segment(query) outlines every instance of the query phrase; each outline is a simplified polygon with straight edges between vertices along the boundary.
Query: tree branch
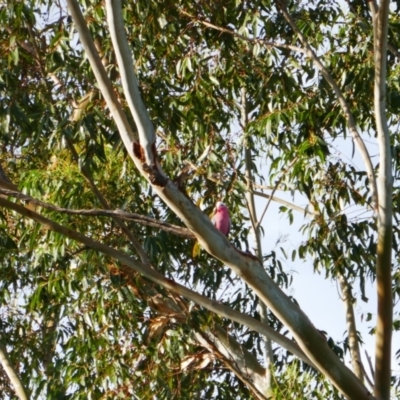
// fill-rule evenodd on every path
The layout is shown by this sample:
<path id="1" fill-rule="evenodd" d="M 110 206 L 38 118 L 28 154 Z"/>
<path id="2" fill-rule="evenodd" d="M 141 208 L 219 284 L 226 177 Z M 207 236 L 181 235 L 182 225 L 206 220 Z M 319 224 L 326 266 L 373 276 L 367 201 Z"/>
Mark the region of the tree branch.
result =
<path id="1" fill-rule="evenodd" d="M 134 140 L 134 134 L 129 124 L 126 116 L 118 100 L 111 83 L 91 36 L 85 20 L 80 9 L 79 3 L 75 0 L 67 0 L 67 4 L 78 32 L 81 43 L 86 52 L 88 58 L 97 82 L 104 97 L 114 120 L 117 126 L 122 139 L 129 155 L 134 159 L 133 148 L 132 144 Z"/>
<path id="2" fill-rule="evenodd" d="M 271 195 L 256 191 L 252 192 L 257 196 L 266 198 L 281 204 L 288 208 L 301 212 L 308 217 L 312 218 L 315 217 L 315 213 L 311 212 L 304 208 L 298 206 L 292 203 L 277 197 Z"/>
<path id="3" fill-rule="evenodd" d="M 7 354 L 6 348 L 2 345 L 0 345 L 0 363 L 3 367 L 10 381 L 14 388 L 16 395 L 22 400 L 28 400 L 29 398 L 27 392 L 14 367 L 12 366 Z"/>
<path id="4" fill-rule="evenodd" d="M 264 217 L 268 209 L 270 204 L 274 197 L 274 193 L 275 193 L 280 183 L 289 169 L 294 165 L 297 160 L 297 158 L 294 158 L 288 167 L 283 171 L 282 172 L 281 176 L 277 181 L 272 191 L 272 193 L 264 209 L 260 219 L 257 223 L 257 230 L 261 224 Z"/>
<path id="5" fill-rule="evenodd" d="M 253 188 L 269 190 L 273 190 L 275 189 L 277 191 L 287 191 L 288 189 L 283 186 L 278 186 L 277 188 L 275 184 L 275 186 L 264 185 L 258 184 L 254 182 L 252 182 Z"/>
<path id="6" fill-rule="evenodd" d="M 213 329 L 208 329 L 204 331 L 195 333 L 195 337 L 200 344 L 213 354 L 216 353 L 218 358 L 252 391 L 256 399 L 264 400 L 270 397 L 265 395 L 270 392 L 270 387 L 266 385 L 265 378 L 265 369 L 260 366 L 256 358 L 233 338 L 223 329 L 216 325 Z"/>
<path id="7" fill-rule="evenodd" d="M 351 287 L 345 277 L 341 274 L 338 276 L 342 294 L 346 312 L 346 319 L 348 338 L 352 366 L 355 373 L 358 378 L 362 381 L 364 377 L 362 367 L 357 333 L 354 312 L 353 301 L 354 301 L 351 290 Z"/>
<path id="8" fill-rule="evenodd" d="M 374 92 L 374 104 L 378 143 L 380 152 L 379 172 L 378 177 L 379 196 L 378 221 L 377 267 L 378 319 L 376 329 L 375 372 L 375 396 L 383 400 L 389 400 L 390 396 L 391 370 L 391 345 L 392 335 L 393 305 L 391 271 L 392 263 L 392 193 L 393 189 L 392 166 L 392 158 L 390 146 L 390 139 L 386 115 L 386 85 L 387 63 L 387 48 L 388 28 L 389 0 L 380 0 L 378 11 L 374 15 L 374 49 L 375 69 Z"/>
<path id="9" fill-rule="evenodd" d="M 155 143 L 156 139 L 154 128 L 140 94 L 136 76 L 133 68 L 132 53 L 129 47 L 125 33 L 120 0 L 106 0 L 106 5 L 107 19 L 121 77 L 121 81 L 128 104 L 138 130 L 140 144 L 144 150 L 144 155 L 148 165 L 156 165 Z M 125 142 L 130 138 L 126 138 Z"/>
<path id="10" fill-rule="evenodd" d="M 138 223 L 160 229 L 178 236 L 190 239 L 195 239 L 195 236 L 186 228 L 177 226 L 163 221 L 159 221 L 153 218 L 134 213 L 130 213 L 120 210 L 112 211 L 114 210 L 89 209 L 83 209 L 73 210 L 56 206 L 36 199 L 30 196 L 14 190 L 2 189 L 0 186 L 0 194 L 28 201 L 33 204 L 50 210 L 72 215 L 102 216 L 106 216 L 114 218 L 130 220 L 134 221 Z M 147 256 L 143 257 L 147 260 Z"/>
<path id="11" fill-rule="evenodd" d="M 218 351 L 218 358 L 229 367 L 232 371 L 240 379 L 256 394 L 265 392 L 265 386 L 264 381 L 265 369 L 260 365 L 258 361 L 243 345 L 238 342 L 230 335 L 226 329 L 217 324 L 213 325 L 212 333 L 209 326 L 199 328 L 196 324 L 193 328 L 195 338 L 201 346 L 206 348 L 210 353 L 214 354 Z M 163 295 L 156 289 L 154 284 L 146 279 L 138 277 L 132 278 L 132 274 L 129 268 L 122 266 L 122 272 L 126 280 L 126 284 L 131 288 L 135 295 L 144 299 L 151 308 L 160 315 L 169 317 L 173 321 L 178 321 L 184 323 L 190 324 L 190 314 L 193 310 L 190 302 L 169 292 L 167 296 Z M 201 310 L 197 305 L 196 307 L 197 312 Z"/>
<path id="12" fill-rule="evenodd" d="M 137 252 L 143 263 L 149 263 L 148 257 L 142 246 L 135 236 L 118 215 L 112 215 L 113 219 L 125 234 L 131 242 L 135 248 Z M 89 184 L 92 190 L 103 206 L 107 211 L 111 208 L 108 202 L 103 195 L 99 190 L 96 185 L 89 171 L 84 164 L 80 169 L 83 175 Z M 70 138 L 66 136 L 66 141 L 67 145 L 70 149 L 75 160 L 78 165 L 79 163 L 79 157 L 73 144 Z M 137 213 L 136 216 L 140 216 Z"/>
<path id="13" fill-rule="evenodd" d="M 363 363 L 361 363 L 361 367 L 365 378 L 369 386 L 373 391 L 374 389 L 374 384 L 371 379 L 370 379 L 366 370 Z M 366 356 L 368 359 L 368 355 L 366 352 Z M 367 361 L 370 363 L 370 360 Z"/>

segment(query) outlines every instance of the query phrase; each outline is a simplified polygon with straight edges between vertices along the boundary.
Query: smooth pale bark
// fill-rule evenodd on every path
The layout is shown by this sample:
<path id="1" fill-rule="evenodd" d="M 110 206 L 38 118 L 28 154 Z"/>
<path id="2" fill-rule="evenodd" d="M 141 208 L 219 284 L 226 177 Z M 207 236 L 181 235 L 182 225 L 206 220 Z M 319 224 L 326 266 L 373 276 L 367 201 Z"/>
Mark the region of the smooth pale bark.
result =
<path id="1" fill-rule="evenodd" d="M 122 15 L 120 11 L 121 7 L 119 1 L 110 0 L 106 0 L 107 21 L 109 25 L 111 38 L 114 45 L 118 43 L 118 51 L 115 52 L 125 96 L 127 100 L 130 110 L 136 124 L 138 131 L 140 145 L 144 148 L 144 156 L 148 165 L 153 165 L 157 163 L 153 147 L 155 144 L 156 137 L 153 124 L 149 117 L 147 110 L 142 100 L 134 70 L 131 53 L 126 37 Z"/>
<path id="2" fill-rule="evenodd" d="M 357 332 L 354 311 L 353 302 L 354 300 L 352 294 L 351 288 L 349 284 L 343 275 L 339 275 L 338 279 L 339 279 L 343 300 L 346 312 L 346 321 L 348 337 L 348 342 L 350 351 L 352 367 L 354 372 L 359 379 L 363 381 L 364 376 L 361 361 Z"/>
<path id="3" fill-rule="evenodd" d="M 311 212 L 311 211 L 306 208 L 303 208 L 296 205 L 283 199 L 279 198 L 275 196 L 272 196 L 268 194 L 256 191 L 253 191 L 253 194 L 257 196 L 266 198 L 271 200 L 277 203 L 279 203 L 290 209 L 303 213 L 306 216 L 310 218 L 316 216 L 316 213 Z"/>
<path id="4" fill-rule="evenodd" d="M 378 313 L 376 331 L 375 366 L 375 387 L 374 392 L 376 397 L 385 400 L 390 400 L 391 366 L 391 351 L 393 307 L 391 269 L 392 265 L 392 188 L 393 184 L 390 139 L 386 116 L 386 91 L 388 26 L 389 0 L 381 0 L 377 10 L 374 3 L 370 5 L 373 7 L 374 45 L 375 74 L 374 87 L 374 104 L 377 135 L 380 155 L 379 162 L 378 187 L 379 191 L 378 224 L 377 263 L 377 279 Z"/>
<path id="5" fill-rule="evenodd" d="M 27 392 L 22 383 L 14 367 L 12 366 L 7 354 L 7 352 L 4 346 L 0 345 L 0 362 L 11 383 L 14 388 L 16 394 L 20 400 L 28 400 L 29 398 Z"/>
<path id="6" fill-rule="evenodd" d="M 263 400 L 271 397 L 270 385 L 268 385 L 265 378 L 266 370 L 260 366 L 256 358 L 230 336 L 220 327 L 213 327 L 215 328 L 201 332 L 195 333 L 196 340 L 203 346 L 209 349 L 210 352 L 217 353 L 217 357 L 221 358 L 227 366 L 244 384 L 248 386 L 256 399 Z"/>
<path id="7" fill-rule="evenodd" d="M 358 379 L 338 358 L 330 349 L 325 339 L 313 325 L 306 315 L 288 298 L 266 273 L 259 261 L 241 253 L 229 243 L 226 237 L 216 230 L 209 219 L 166 177 L 161 170 L 157 168 L 156 155 L 152 150 L 154 146 L 150 146 L 151 153 L 144 155 L 149 146 L 142 146 L 129 140 L 127 127 L 123 127 L 120 131 L 122 139 L 140 172 L 148 179 L 154 190 L 160 197 L 194 234 L 204 249 L 227 265 L 252 288 L 259 297 L 290 330 L 302 349 L 323 374 L 327 376 L 338 389 L 348 398 L 371 399 L 372 395 Z M 90 36 L 76 0 L 68 0 L 68 5 L 75 23 L 79 32 L 86 36 L 82 43 L 86 52 L 96 51 L 94 45 L 86 46 L 90 40 Z M 100 74 L 96 73 L 101 63 L 99 57 L 88 56 L 90 61 L 96 63 L 95 74 L 101 90 L 110 91 L 110 84 L 103 84 L 102 80 L 108 80 L 106 74 Z M 120 35 L 117 42 L 113 43 L 115 51 L 120 52 L 122 58 L 132 60 L 132 54 L 123 51 L 127 46 L 120 46 L 119 40 L 127 41 L 125 35 Z M 113 12 L 121 13 L 120 1 L 107 1 L 108 7 L 113 7 Z M 117 125 L 124 121 L 116 111 Z M 112 112 L 117 108 L 113 102 L 109 107 Z M 111 98 L 110 93 L 104 94 L 106 100 Z M 125 61 L 119 68 L 120 70 L 126 65 Z M 131 67 L 126 73 L 134 73 Z M 130 87 L 124 87 L 124 91 L 128 91 Z M 123 19 L 118 17 L 114 22 Z M 153 133 L 149 131 L 149 139 Z M 148 159 L 152 164 L 145 163 Z M 141 122 L 136 120 L 136 125 Z"/>

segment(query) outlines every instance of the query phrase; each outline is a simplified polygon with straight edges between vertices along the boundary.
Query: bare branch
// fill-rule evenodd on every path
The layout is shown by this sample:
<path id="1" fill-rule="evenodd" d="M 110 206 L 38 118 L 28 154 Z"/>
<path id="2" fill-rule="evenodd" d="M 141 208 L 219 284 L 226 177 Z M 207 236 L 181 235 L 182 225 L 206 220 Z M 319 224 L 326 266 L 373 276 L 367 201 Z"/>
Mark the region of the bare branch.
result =
<path id="1" fill-rule="evenodd" d="M 375 378 L 375 373 L 372 363 L 371 358 L 365 349 L 365 354 L 367 359 L 371 374 L 373 378 L 374 380 Z"/>
<path id="2" fill-rule="evenodd" d="M 103 216 L 108 216 L 114 218 L 130 220 L 134 221 L 138 223 L 160 229 L 188 239 L 195 239 L 195 237 L 188 229 L 171 224 L 163 221 L 159 221 L 153 218 L 134 213 L 129 213 L 122 210 L 118 210 L 114 211 L 110 210 L 93 209 L 87 210 L 88 209 L 73 210 L 56 206 L 36 199 L 28 195 L 22 193 L 18 191 L 3 189 L 0 186 L 0 194 L 2 194 L 31 202 L 33 204 L 50 210 L 72 215 Z M 145 257 L 146 261 L 147 257 Z"/>
<path id="3" fill-rule="evenodd" d="M 260 226 L 265 215 L 273 198 L 274 198 L 274 194 L 287 171 L 290 170 L 297 160 L 297 158 L 294 158 L 288 167 L 283 171 L 282 172 L 281 176 L 277 181 L 274 188 L 273 187 L 272 193 L 264 209 L 260 219 L 257 224 L 257 230 L 259 226 Z"/>
<path id="4" fill-rule="evenodd" d="M 98 84 L 117 126 L 122 139 L 129 155 L 134 159 L 133 150 L 134 133 L 131 128 L 114 91 L 110 80 L 108 77 L 99 55 L 94 44 L 77 0 L 67 0 L 67 4 L 74 22 L 79 34 L 80 40 L 85 50 Z"/>
<path id="5" fill-rule="evenodd" d="M 194 333 L 194 337 L 200 345 L 208 350 L 213 355 L 217 353 L 217 357 L 235 373 L 253 392 L 259 398 L 264 399 L 264 396 L 258 393 L 265 393 L 264 377 L 265 373 L 265 369 L 261 366 L 256 357 L 251 354 L 244 346 L 234 339 L 230 333 L 224 328 L 217 324 L 213 325 L 211 330 L 210 326 L 205 327 L 201 326 L 200 331 L 195 322 Z M 125 278 L 126 283 L 132 290 L 137 295 L 144 299 L 153 310 L 159 314 L 167 317 L 173 321 L 185 322 L 190 324 L 190 314 L 193 310 L 192 303 L 172 293 L 167 295 L 162 295 L 151 281 L 138 277 L 132 278 L 131 270 L 122 266 L 122 272 Z M 201 311 L 200 307 L 196 306 L 196 311 Z"/>
<path id="6" fill-rule="evenodd" d="M 364 366 L 362 362 L 361 365 L 361 367 L 365 378 L 367 382 L 367 383 L 371 389 L 372 390 L 374 390 L 374 384 L 371 379 L 370 379 Z M 370 359 L 369 362 L 370 364 Z M 367 356 L 368 358 L 368 355 Z"/>
<path id="7" fill-rule="evenodd" d="M 107 21 L 110 29 L 111 36 L 120 72 L 122 84 L 130 109 L 135 121 L 138 131 L 140 144 L 144 150 L 144 154 L 148 165 L 155 165 L 156 163 L 154 148 L 156 137 L 154 128 L 140 94 L 136 76 L 133 68 L 132 53 L 128 45 L 123 23 L 121 4 L 120 0 L 106 0 Z"/>
<path id="8" fill-rule="evenodd" d="M 261 248 L 260 238 L 258 234 L 256 212 L 253 191 L 252 162 L 252 158 L 249 140 L 245 137 L 244 149 L 245 161 L 245 173 L 247 189 L 246 193 L 246 197 L 250 218 L 256 241 L 257 249 Z M 248 122 L 246 92 L 245 88 L 241 88 L 241 122 L 243 133 L 245 133 Z M 260 258 L 261 254 L 256 254 Z"/>
<path id="9" fill-rule="evenodd" d="M 378 221 L 377 266 L 376 270 L 377 276 L 378 316 L 376 331 L 375 368 L 375 396 L 383 400 L 389 400 L 390 396 L 391 370 L 391 345 L 392 335 L 393 305 L 391 271 L 392 263 L 392 220 L 393 216 L 392 209 L 392 194 L 393 188 L 392 165 L 392 158 L 390 146 L 390 139 L 386 115 L 386 85 L 387 63 L 388 18 L 390 0 L 381 0 L 378 9 L 374 14 L 374 49 L 375 69 L 374 92 L 374 105 L 377 134 L 380 156 L 378 180 L 379 196 Z"/>
<path id="10" fill-rule="evenodd" d="M 265 369 L 260 366 L 256 358 L 233 338 L 221 327 L 215 326 L 212 330 L 208 329 L 203 332 L 196 332 L 194 336 L 201 345 L 209 350 L 211 354 L 216 354 L 219 359 L 252 391 L 255 398 L 262 400 L 269 398 L 266 394 L 270 392 L 270 387 L 265 384 Z"/>
<path id="11" fill-rule="evenodd" d="M 291 209 L 301 212 L 305 215 L 311 218 L 316 216 L 315 215 L 314 213 L 285 200 L 279 198 L 271 195 L 260 192 L 255 191 L 252 193 L 257 196 L 266 198 L 281 204 Z"/>
<path id="12" fill-rule="evenodd" d="M 364 377 L 363 376 L 359 346 L 355 319 L 354 312 L 353 301 L 354 301 L 351 290 L 351 287 L 344 276 L 340 274 L 338 277 L 339 279 L 341 290 L 346 311 L 346 320 L 348 337 L 351 359 L 353 370 L 358 378 L 362 381 Z"/>
<path id="13" fill-rule="evenodd" d="M 282 186 L 278 186 L 278 187 L 274 186 L 264 185 L 258 184 L 254 182 L 252 182 L 253 188 L 269 190 L 274 190 L 275 187 L 277 188 L 275 190 L 283 191 L 287 191 L 288 189 Z"/>
<path id="14" fill-rule="evenodd" d="M 14 388 L 15 392 L 19 399 L 24 400 L 28 400 L 29 398 L 27 392 L 20 379 L 16 371 L 12 365 L 8 357 L 7 352 L 4 346 L 0 345 L 0 363 L 3 367 L 10 381 Z"/>

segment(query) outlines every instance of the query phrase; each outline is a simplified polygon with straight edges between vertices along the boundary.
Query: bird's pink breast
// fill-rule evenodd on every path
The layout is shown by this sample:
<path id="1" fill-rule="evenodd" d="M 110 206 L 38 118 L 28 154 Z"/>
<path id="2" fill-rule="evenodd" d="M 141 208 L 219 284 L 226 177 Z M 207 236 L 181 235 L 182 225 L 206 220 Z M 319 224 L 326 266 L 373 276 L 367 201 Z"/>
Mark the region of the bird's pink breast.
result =
<path id="1" fill-rule="evenodd" d="M 213 221 L 214 224 L 217 229 L 225 235 L 229 234 L 230 223 L 229 212 L 225 209 L 219 209 L 214 216 Z"/>

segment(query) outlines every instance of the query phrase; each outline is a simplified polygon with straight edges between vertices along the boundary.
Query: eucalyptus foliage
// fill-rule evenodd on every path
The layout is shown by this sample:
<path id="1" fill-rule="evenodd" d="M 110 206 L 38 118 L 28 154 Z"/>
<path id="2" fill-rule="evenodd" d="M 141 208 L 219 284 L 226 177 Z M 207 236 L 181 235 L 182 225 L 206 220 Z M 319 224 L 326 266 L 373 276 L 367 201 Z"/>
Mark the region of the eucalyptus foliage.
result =
<path id="1" fill-rule="evenodd" d="M 372 16 L 367 1 L 342 3 L 320 0 L 276 2 L 267 0 L 247 1 L 161 1 L 138 0 L 123 3 L 125 28 L 142 97 L 157 133 L 156 152 L 165 174 L 209 217 L 217 201 L 222 199 L 230 208 L 232 225 L 229 241 L 243 251 L 251 242 L 250 221 L 245 194 L 249 190 L 243 149 L 251 149 L 254 190 L 277 197 L 281 191 L 300 193 L 309 201 L 302 229 L 304 240 L 290 256 L 336 280 L 343 279 L 360 294 L 359 302 L 367 298 L 365 282 L 375 282 L 377 259 L 377 222 L 369 175 L 336 151 L 338 144 L 357 150 L 346 116 L 334 90 L 318 69 L 281 9 L 285 9 L 328 71 L 347 102 L 363 139 L 376 143 L 377 130 L 373 96 L 375 63 Z M 32 398 L 70 399 L 180 399 L 211 398 L 342 399 L 343 389 L 334 386 L 324 373 L 293 356 L 289 350 L 275 344 L 272 385 L 267 395 L 256 388 L 243 370 L 214 346 L 209 334 L 228 338 L 253 365 L 248 367 L 263 377 L 265 373 L 263 355 L 265 337 L 244 325 L 210 311 L 127 268 L 121 261 L 30 219 L 3 206 L 0 216 L 0 339 L 17 374 Z M 131 237 L 136 238 L 152 266 L 165 277 L 259 320 L 259 299 L 245 281 L 200 247 L 170 207 L 160 200 L 150 184 L 131 161 L 97 83 L 65 2 L 28 0 L 0 4 L 0 122 L 1 164 L 9 180 L 31 199 L 8 192 L 9 198 L 61 225 L 118 250 L 137 261 L 140 255 Z M 399 242 L 400 194 L 400 142 L 398 131 L 400 120 L 400 2 L 391 2 L 388 35 L 386 109 L 390 137 L 393 184 L 393 245 L 392 289 L 394 303 L 400 296 Z M 84 17 L 115 91 L 133 129 L 137 130 L 127 104 L 102 1 L 80 1 Z M 280 288 L 288 289 L 293 281 L 281 262 L 289 254 L 263 249 L 262 260 L 264 269 Z M 106 208 L 135 214 L 137 218 L 124 220 L 125 230 L 117 219 L 99 212 L 70 214 L 68 210 L 102 210 Z M 336 343 L 327 334 L 328 345 L 342 361 L 350 353 L 348 341 Z M 291 339 L 290 330 L 271 311 L 268 315 L 269 327 Z M 14 388 L 6 373 L 0 373 L 0 386 L 5 398 L 15 398 Z M 301 216 L 288 205 L 280 207 L 289 224 Z M 398 393 L 400 378 L 392 373 L 390 390 Z M 166 224 L 182 227 L 181 234 L 169 231 Z M 400 330 L 399 314 L 394 315 L 393 330 Z M 259 233 L 269 229 L 266 214 Z M 1 187 L 10 190 L 10 182 L 3 176 Z M 243 106 L 249 122 L 242 126 Z M 375 174 L 381 165 L 372 157 Z M 59 207 L 51 209 L 33 199 Z M 396 342 L 393 352 L 400 355 Z"/>

